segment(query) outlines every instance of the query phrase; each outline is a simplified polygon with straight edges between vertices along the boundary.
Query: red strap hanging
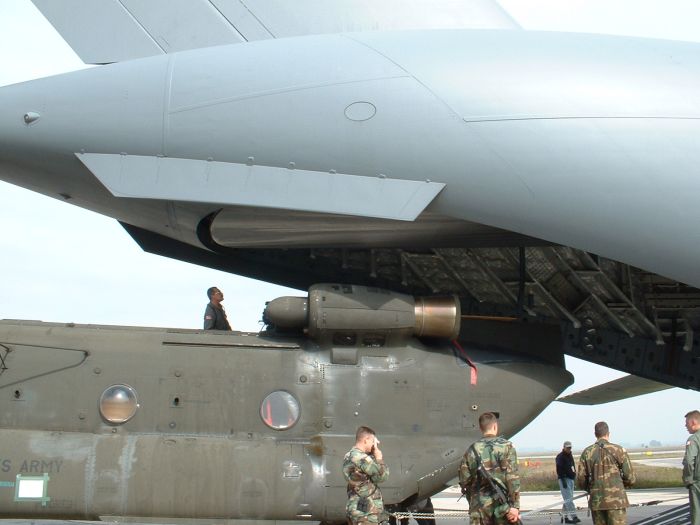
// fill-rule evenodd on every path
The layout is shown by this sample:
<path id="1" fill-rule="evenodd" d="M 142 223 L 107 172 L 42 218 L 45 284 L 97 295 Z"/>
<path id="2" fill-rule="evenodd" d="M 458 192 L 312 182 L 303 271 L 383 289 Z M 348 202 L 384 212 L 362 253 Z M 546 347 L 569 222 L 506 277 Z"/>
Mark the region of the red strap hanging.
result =
<path id="1" fill-rule="evenodd" d="M 465 351 L 461 346 L 455 338 L 452 342 L 456 348 L 460 351 L 462 357 L 467 363 L 470 367 L 470 385 L 477 385 L 478 375 L 478 371 L 476 366 L 470 359 Z"/>

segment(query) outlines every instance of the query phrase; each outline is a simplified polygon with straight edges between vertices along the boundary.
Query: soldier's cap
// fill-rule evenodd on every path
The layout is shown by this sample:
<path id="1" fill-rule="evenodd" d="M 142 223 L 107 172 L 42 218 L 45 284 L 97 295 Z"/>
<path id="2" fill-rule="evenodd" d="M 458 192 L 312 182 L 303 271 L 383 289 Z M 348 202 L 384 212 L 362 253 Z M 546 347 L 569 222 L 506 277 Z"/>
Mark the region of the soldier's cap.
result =
<path id="1" fill-rule="evenodd" d="M 563 448 L 570 448 L 572 447 L 572 443 L 569 441 L 565 441 L 563 444 Z"/>

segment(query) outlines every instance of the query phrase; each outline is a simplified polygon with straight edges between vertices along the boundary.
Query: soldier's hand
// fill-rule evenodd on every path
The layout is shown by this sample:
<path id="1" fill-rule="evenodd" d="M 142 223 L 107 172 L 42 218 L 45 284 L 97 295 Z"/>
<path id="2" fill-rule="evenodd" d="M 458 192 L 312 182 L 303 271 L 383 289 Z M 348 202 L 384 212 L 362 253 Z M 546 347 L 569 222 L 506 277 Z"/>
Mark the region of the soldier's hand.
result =
<path id="1" fill-rule="evenodd" d="M 381 451 L 378 447 L 378 441 L 376 441 L 372 449 L 372 454 L 377 461 L 382 461 L 383 459 L 383 455 Z"/>
<path id="2" fill-rule="evenodd" d="M 505 516 L 509 523 L 515 523 L 518 521 L 519 517 L 519 509 L 515 508 L 516 507 L 511 507 L 508 511 Z"/>

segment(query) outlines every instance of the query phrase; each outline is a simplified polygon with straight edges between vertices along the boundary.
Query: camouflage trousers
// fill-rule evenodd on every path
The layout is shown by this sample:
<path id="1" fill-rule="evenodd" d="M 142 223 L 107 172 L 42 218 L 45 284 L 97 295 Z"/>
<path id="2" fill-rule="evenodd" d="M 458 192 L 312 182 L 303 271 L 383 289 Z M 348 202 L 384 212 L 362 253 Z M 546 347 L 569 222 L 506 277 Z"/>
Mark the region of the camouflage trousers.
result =
<path id="1" fill-rule="evenodd" d="M 495 511 L 495 505 L 489 505 L 487 506 L 483 506 L 476 508 L 470 508 L 470 525 L 511 525 L 503 515 L 497 517 Z M 504 514 L 502 512 L 498 514 Z"/>
<path id="2" fill-rule="evenodd" d="M 597 510 L 591 510 L 594 525 L 626 525 L 627 520 L 626 517 L 626 507 L 621 509 Z"/>
<path id="3" fill-rule="evenodd" d="M 383 514 L 378 516 L 376 515 L 371 515 L 359 517 L 347 517 L 348 525 L 377 525 L 383 523 L 388 523 L 388 517 Z"/>

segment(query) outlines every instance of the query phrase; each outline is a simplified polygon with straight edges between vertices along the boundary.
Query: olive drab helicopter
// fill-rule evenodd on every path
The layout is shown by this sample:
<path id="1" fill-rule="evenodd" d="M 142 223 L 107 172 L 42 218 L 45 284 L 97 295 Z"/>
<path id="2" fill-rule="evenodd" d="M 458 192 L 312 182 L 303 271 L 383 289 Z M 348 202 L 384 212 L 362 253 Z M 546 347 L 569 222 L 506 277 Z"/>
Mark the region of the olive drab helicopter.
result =
<path id="1" fill-rule="evenodd" d="M 312 285 L 307 297 L 282 297 L 268 303 L 264 315 L 268 329 L 259 334 L 236 332 L 56 324 L 30 321 L 0 321 L 0 350 L 4 365 L 0 379 L 2 471 L 0 501 L 5 517 L 96 520 L 169 521 L 177 519 L 238 519 L 344 521 L 346 488 L 341 469 L 344 454 L 352 446 L 357 425 L 368 424 L 382 430 L 385 458 L 393 473 L 383 488 L 385 500 L 396 503 L 429 496 L 443 489 L 455 477 L 466 439 L 477 438 L 479 411 L 491 410 L 502 414 L 503 431 L 515 434 L 573 381 L 555 347 L 542 340 L 535 346 L 541 357 L 459 345 L 455 340 L 460 328 L 460 306 L 457 298 L 417 298 L 376 288 L 338 284 Z"/>

